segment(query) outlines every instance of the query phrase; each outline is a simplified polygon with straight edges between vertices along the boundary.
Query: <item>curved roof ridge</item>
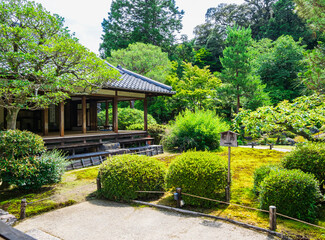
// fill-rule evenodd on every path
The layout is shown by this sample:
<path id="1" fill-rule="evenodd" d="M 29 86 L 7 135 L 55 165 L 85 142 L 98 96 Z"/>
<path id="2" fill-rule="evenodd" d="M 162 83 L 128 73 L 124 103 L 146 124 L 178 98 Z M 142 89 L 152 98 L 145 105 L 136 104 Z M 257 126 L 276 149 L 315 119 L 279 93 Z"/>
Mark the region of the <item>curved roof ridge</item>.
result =
<path id="1" fill-rule="evenodd" d="M 122 69 L 118 69 L 120 68 L 114 66 L 106 61 L 104 62 L 110 67 L 116 70 L 118 70 L 122 75 L 124 73 Z"/>
<path id="2" fill-rule="evenodd" d="M 119 65 L 118 64 L 117 69 L 123 72 L 134 76 L 135 77 L 139 78 L 147 82 L 163 88 L 167 90 L 172 90 L 172 87 L 156 81 L 141 75 L 131 71 L 123 68 Z"/>

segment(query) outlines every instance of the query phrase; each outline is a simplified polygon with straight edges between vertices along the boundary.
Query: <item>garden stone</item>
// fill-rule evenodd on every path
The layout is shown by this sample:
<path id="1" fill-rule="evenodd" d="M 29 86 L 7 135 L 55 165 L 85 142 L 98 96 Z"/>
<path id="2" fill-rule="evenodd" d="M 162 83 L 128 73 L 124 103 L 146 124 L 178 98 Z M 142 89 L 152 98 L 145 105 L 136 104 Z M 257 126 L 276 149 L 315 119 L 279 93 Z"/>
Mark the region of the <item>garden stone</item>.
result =
<path id="1" fill-rule="evenodd" d="M 0 220 L 6 224 L 12 226 L 17 220 L 17 219 L 14 215 L 10 214 L 7 212 L 1 209 L 0 210 Z"/>
<path id="2" fill-rule="evenodd" d="M 294 145 L 296 142 L 291 138 L 286 138 L 286 140 L 290 145 Z"/>

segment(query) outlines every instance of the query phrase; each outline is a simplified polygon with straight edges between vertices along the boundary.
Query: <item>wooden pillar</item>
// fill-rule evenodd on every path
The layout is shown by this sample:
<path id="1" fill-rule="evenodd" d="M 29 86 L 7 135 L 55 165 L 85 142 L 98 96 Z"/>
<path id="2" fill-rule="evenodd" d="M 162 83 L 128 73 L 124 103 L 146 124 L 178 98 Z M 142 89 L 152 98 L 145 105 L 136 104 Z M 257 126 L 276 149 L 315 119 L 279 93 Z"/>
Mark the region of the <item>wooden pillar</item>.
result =
<path id="1" fill-rule="evenodd" d="M 87 120 L 86 115 L 87 109 L 86 96 L 82 96 L 82 133 L 86 133 L 87 131 Z"/>
<path id="2" fill-rule="evenodd" d="M 97 129 L 97 102 L 96 100 L 92 100 L 90 103 L 90 126 L 91 130 L 96 131 Z"/>
<path id="3" fill-rule="evenodd" d="M 118 98 L 116 95 L 113 100 L 113 128 L 115 133 L 118 133 Z"/>
<path id="4" fill-rule="evenodd" d="M 43 135 L 46 136 L 48 135 L 49 130 L 48 126 L 49 128 L 49 112 L 48 108 L 45 108 L 43 111 Z"/>
<path id="5" fill-rule="evenodd" d="M 108 126 L 109 124 L 109 119 L 108 106 L 109 106 L 108 103 L 109 105 L 108 100 L 106 100 L 105 102 L 106 106 L 105 104 L 106 109 L 105 124 L 105 126 Z"/>
<path id="6" fill-rule="evenodd" d="M 60 114 L 60 136 L 63 137 L 64 137 L 64 102 L 60 102 L 60 106 L 59 104 L 60 112 L 59 110 Z"/>
<path id="7" fill-rule="evenodd" d="M 148 114 L 147 109 L 147 99 L 145 96 L 144 101 L 144 131 L 147 131 L 148 130 L 148 126 L 147 115 Z"/>

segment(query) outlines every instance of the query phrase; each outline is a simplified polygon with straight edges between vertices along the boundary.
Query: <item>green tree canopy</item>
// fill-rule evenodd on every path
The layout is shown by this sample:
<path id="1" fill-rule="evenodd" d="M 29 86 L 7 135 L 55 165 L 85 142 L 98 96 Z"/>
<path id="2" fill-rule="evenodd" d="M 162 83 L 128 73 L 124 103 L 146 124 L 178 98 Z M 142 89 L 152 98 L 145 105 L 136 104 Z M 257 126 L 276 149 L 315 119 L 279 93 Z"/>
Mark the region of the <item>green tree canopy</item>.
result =
<path id="1" fill-rule="evenodd" d="M 171 70 L 171 62 L 169 61 L 168 54 L 162 51 L 160 47 L 149 44 L 139 43 L 135 43 L 129 45 L 126 49 L 112 50 L 111 55 L 112 56 L 106 59 L 111 63 L 115 65 L 119 65 L 137 73 L 161 82 L 165 82 L 166 78 L 169 74 Z"/>
<path id="2" fill-rule="evenodd" d="M 176 95 L 169 101 L 171 105 L 172 104 L 176 114 L 186 109 L 193 111 L 196 109 L 213 109 L 215 105 L 217 89 L 220 85 L 221 81 L 211 73 L 207 66 L 202 69 L 195 65 L 194 66 L 190 63 L 183 63 L 184 70 L 183 73 L 182 78 L 178 78 L 176 73 L 173 75 L 171 75 L 168 81 L 176 92 Z"/>
<path id="3" fill-rule="evenodd" d="M 304 65 L 302 61 L 304 57 L 304 48 L 299 42 L 295 42 L 292 36 L 282 36 L 273 42 L 268 39 L 263 39 L 259 42 L 255 42 L 251 50 L 254 54 L 253 60 L 257 73 L 261 78 L 262 82 L 266 85 L 265 91 L 268 91 L 272 103 L 276 104 L 286 99 L 290 101 L 302 95 L 303 85 L 299 84 L 298 73 L 304 70 Z"/>
<path id="4" fill-rule="evenodd" d="M 102 25 L 104 33 L 102 36 L 103 41 L 100 47 L 102 57 L 109 57 L 112 50 L 116 50 L 122 48 L 126 48 L 131 43 L 139 42 L 148 43 L 162 47 L 163 50 L 168 51 L 175 42 L 175 32 L 179 32 L 182 27 L 181 23 L 183 12 L 179 10 L 175 3 L 175 0 L 113 0 L 108 15 L 108 19 L 104 19 Z"/>
<path id="5" fill-rule="evenodd" d="M 223 58 L 220 58 L 220 60 L 224 69 L 222 70 L 221 77 L 222 81 L 226 83 L 223 87 L 226 92 L 234 98 L 236 99 L 236 113 L 238 113 L 241 106 L 240 98 L 244 96 L 248 99 L 251 99 L 252 101 L 256 101 L 256 99 L 263 99 L 268 100 L 268 96 L 264 92 L 263 90 L 265 86 L 263 86 L 258 76 L 253 74 L 251 62 L 249 49 L 252 44 L 251 30 L 239 27 L 236 25 L 232 28 L 228 28 L 228 35 L 226 41 L 225 40 L 227 46 L 223 52 Z"/>
<path id="6" fill-rule="evenodd" d="M 99 58 L 80 44 L 77 39 L 72 37 L 63 25 L 63 19 L 46 11 L 40 4 L 23 0 L 4 0 L 0 2 L 0 106 L 7 108 L 7 128 L 12 129 L 16 128 L 16 119 L 20 109 L 28 109 L 33 110 L 43 108 L 51 104 L 55 104 L 69 97 L 69 93 L 76 93 L 82 89 L 87 89 L 91 91 L 104 84 L 108 81 L 117 76 L 117 72 L 109 70 L 104 61 Z"/>
<path id="7" fill-rule="evenodd" d="M 240 131 L 243 126 L 246 134 L 254 137 L 258 137 L 265 133 L 271 133 L 284 131 L 288 131 L 301 136 L 311 141 L 324 141 L 324 139 L 318 138 L 311 133 L 310 128 L 316 128 L 321 129 L 325 124 L 325 99 L 323 95 L 313 95 L 309 96 L 303 96 L 296 99 L 291 103 L 286 100 L 275 106 L 267 106 L 259 108 L 255 111 L 245 110 L 240 112 L 236 117 L 234 121 L 237 130 Z"/>

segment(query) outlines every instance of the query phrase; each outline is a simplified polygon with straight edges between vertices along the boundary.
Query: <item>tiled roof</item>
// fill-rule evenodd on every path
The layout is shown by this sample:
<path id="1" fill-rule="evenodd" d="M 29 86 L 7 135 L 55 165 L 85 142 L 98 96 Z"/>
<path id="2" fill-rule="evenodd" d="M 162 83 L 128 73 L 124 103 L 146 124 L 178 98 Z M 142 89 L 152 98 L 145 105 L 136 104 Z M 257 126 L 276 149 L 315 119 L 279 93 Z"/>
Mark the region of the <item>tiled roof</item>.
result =
<path id="1" fill-rule="evenodd" d="M 121 75 L 120 80 L 111 82 L 107 84 L 107 87 L 110 88 L 125 90 L 130 90 L 148 93 L 153 93 L 159 95 L 170 95 L 175 94 L 175 91 L 172 91 L 172 87 L 153 80 L 123 68 L 120 66 L 115 67 L 107 62 L 107 65 L 119 71 Z"/>

